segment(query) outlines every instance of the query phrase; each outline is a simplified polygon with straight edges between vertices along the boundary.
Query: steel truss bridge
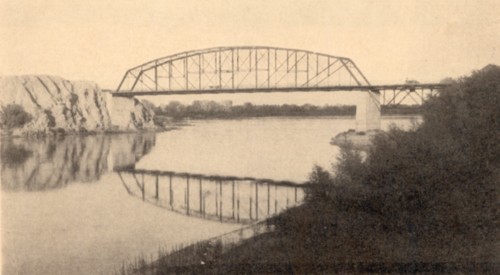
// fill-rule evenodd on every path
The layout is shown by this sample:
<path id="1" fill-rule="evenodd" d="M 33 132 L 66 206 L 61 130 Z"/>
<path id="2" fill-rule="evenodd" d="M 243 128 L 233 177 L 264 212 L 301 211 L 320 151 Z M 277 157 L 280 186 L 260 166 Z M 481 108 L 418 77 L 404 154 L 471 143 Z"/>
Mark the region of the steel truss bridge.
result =
<path id="1" fill-rule="evenodd" d="M 437 83 L 420 84 L 372 85 L 353 61 L 348 58 L 301 50 L 271 47 L 253 46 L 242 46 L 240 47 L 221 47 L 199 50 L 187 51 L 153 60 L 130 69 L 126 72 L 113 96 L 122 97 L 185 94 L 249 93 L 276 92 L 363 91 L 381 93 L 381 105 L 398 105 L 408 98 L 415 104 L 421 104 L 427 95 L 435 92 L 446 85 Z"/>

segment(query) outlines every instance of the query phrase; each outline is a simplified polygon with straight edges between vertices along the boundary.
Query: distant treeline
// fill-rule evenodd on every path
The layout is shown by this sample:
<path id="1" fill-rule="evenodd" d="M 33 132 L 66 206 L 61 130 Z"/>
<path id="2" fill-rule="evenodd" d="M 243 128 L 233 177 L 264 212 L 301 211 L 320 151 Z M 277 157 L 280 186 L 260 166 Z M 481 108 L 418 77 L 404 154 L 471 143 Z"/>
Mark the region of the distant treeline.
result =
<path id="1" fill-rule="evenodd" d="M 163 105 L 155 109 L 156 115 L 162 115 L 180 119 L 183 118 L 195 118 L 199 119 L 210 118 L 228 118 L 251 117 L 284 116 L 355 116 L 355 106 L 316 106 L 308 104 L 302 105 L 291 105 L 287 104 L 279 105 L 255 105 L 248 102 L 242 105 L 233 105 L 228 101 L 224 102 L 208 101 L 195 101 L 190 105 L 185 105 L 177 101 L 172 101 L 167 105 Z"/>
<path id="2" fill-rule="evenodd" d="M 276 105 L 255 105 L 248 102 L 242 105 L 234 105 L 229 101 L 222 102 L 210 101 L 195 101 L 190 105 L 185 105 L 177 101 L 173 101 L 166 105 L 162 105 L 155 108 L 156 115 L 167 116 L 177 119 L 190 118 L 202 119 L 219 118 L 265 117 L 294 116 L 355 116 L 357 107 L 349 105 L 340 105 L 330 106 L 332 105 L 318 106 L 309 104 L 299 105 L 290 104 Z M 387 114 L 391 115 L 396 114 L 417 114 L 421 111 L 419 106 L 409 106 L 393 107 L 383 106 L 382 110 L 382 114 Z"/>

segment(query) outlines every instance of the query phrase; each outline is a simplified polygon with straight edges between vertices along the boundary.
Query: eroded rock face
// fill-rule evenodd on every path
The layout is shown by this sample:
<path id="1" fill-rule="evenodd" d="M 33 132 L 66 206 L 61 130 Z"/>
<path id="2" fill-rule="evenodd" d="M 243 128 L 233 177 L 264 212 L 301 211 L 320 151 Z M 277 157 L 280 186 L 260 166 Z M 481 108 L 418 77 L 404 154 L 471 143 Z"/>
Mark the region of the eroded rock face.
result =
<path id="1" fill-rule="evenodd" d="M 110 111 L 113 129 L 124 130 L 146 129 L 150 129 L 155 127 L 153 122 L 154 112 L 152 109 L 148 108 L 138 100 L 134 98 L 120 97 L 113 97 L 108 93 L 106 96 L 108 104 L 108 108 Z"/>
<path id="2" fill-rule="evenodd" d="M 0 77 L 0 107 L 9 104 L 19 104 L 29 113 L 33 116 L 33 120 L 22 127 L 14 130 L 14 135 L 33 134 L 46 134 L 56 132 L 75 132 L 117 130 L 133 130 L 141 128 L 153 127 L 152 116 L 150 112 L 141 110 L 145 107 L 139 102 L 125 114 L 124 120 L 131 123 L 114 124 L 111 118 L 109 106 L 110 104 L 97 84 L 89 81 L 69 81 L 55 76 L 39 75 L 41 76 L 29 75 L 25 76 L 18 76 Z"/>

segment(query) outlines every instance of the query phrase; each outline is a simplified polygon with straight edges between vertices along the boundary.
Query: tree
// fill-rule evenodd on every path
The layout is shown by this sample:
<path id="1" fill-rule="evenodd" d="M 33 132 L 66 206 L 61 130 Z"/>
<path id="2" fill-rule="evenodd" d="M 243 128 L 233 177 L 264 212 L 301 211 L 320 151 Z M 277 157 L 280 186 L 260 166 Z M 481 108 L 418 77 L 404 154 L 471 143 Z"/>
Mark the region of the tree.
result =
<path id="1" fill-rule="evenodd" d="M 369 220 L 382 226 L 384 234 L 400 235 L 408 240 L 407 255 L 445 255 L 454 259 L 467 259 L 480 256 L 482 260 L 490 261 L 495 253 L 494 244 L 498 235 L 497 229 L 498 213 L 497 191 L 500 178 L 500 67 L 490 65 L 468 77 L 461 78 L 424 104 L 424 121 L 420 127 L 411 131 L 393 129 L 376 135 L 363 163 L 360 156 L 348 150 L 343 150 L 333 180 L 321 170 L 316 169 L 311 178 L 316 183 L 311 201 L 322 200 L 337 211 L 356 211 L 351 213 L 370 213 L 364 226 L 371 227 Z M 477 249 L 473 254 L 469 249 Z"/>
<path id="2" fill-rule="evenodd" d="M 376 137 L 365 163 L 367 171 L 365 183 L 376 188 L 380 192 L 384 194 L 383 200 L 374 203 L 389 221 L 399 216 L 403 220 L 409 216 L 423 228 L 440 224 L 437 229 L 445 230 L 458 227 L 465 228 L 462 233 L 470 233 L 477 229 L 491 227 L 494 216 L 496 183 L 499 179 L 495 175 L 500 168 L 500 81 L 500 66 L 488 66 L 487 67 L 455 82 L 449 87 L 440 92 L 439 96 L 430 99 L 424 106 L 424 121 L 419 129 L 409 132 L 393 129 Z"/>
<path id="3" fill-rule="evenodd" d="M 32 120 L 32 116 L 24 110 L 23 106 L 16 104 L 9 104 L 2 107 L 0 113 L 0 123 L 1 127 L 8 130 L 21 127 Z"/>
<path id="4" fill-rule="evenodd" d="M 489 65 L 479 71 L 474 72 L 472 76 L 454 81 L 452 85 L 442 91 L 439 97 L 431 98 L 425 106 L 424 118 L 425 122 L 423 131 L 432 132 L 438 138 L 447 138 L 452 137 L 466 149 L 469 158 L 484 168 L 491 168 L 493 163 L 499 165 L 500 145 L 500 66 Z"/>

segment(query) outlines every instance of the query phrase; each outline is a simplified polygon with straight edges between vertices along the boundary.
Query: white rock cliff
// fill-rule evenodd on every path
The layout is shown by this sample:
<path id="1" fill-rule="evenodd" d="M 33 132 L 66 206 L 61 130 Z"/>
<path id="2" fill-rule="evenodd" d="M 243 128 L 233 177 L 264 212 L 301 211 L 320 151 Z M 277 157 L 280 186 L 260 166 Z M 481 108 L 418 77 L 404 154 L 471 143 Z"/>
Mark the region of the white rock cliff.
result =
<path id="1" fill-rule="evenodd" d="M 141 128 L 153 128 L 153 113 L 145 108 L 139 101 L 135 100 L 130 109 L 122 112 L 123 116 L 118 124 L 112 121 L 109 108 L 110 104 L 97 84 L 89 81 L 69 81 L 59 77 L 43 75 L 27 75 L 25 76 L 16 76 L 0 77 L 0 106 L 5 106 L 9 104 L 19 104 L 29 113 L 33 116 L 32 120 L 21 128 L 15 129 L 14 134 L 47 134 L 58 131 L 70 132 L 120 130 L 135 130 Z"/>

